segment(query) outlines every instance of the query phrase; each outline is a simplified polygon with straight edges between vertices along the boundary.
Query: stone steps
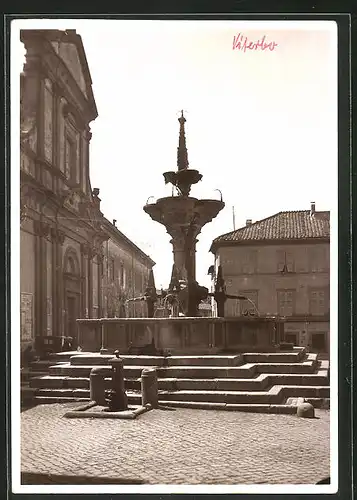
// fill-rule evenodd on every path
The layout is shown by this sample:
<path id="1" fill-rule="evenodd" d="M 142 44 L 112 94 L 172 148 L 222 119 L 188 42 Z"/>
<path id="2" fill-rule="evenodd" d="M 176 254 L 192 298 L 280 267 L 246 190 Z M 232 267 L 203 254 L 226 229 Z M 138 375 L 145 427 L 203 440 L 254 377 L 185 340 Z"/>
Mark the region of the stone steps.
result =
<path id="1" fill-rule="evenodd" d="M 214 402 L 232 404 L 278 404 L 284 402 L 289 394 L 289 397 L 316 398 L 329 398 L 329 388 L 325 386 L 281 386 L 275 385 L 267 391 L 197 391 L 182 391 L 159 391 L 159 401 L 171 401 Z"/>
<path id="2" fill-rule="evenodd" d="M 46 371 L 35 371 L 28 369 L 23 369 L 21 370 L 21 374 L 20 376 L 21 382 L 27 382 L 34 377 L 40 377 L 48 375 L 48 370 Z"/>
<path id="3" fill-rule="evenodd" d="M 253 365 L 247 365 L 243 367 L 228 367 L 206 366 L 185 366 L 175 367 L 175 366 L 166 368 L 158 367 L 158 373 L 159 377 L 182 378 L 191 378 L 189 377 L 204 378 L 231 377 L 251 377 L 254 373 Z M 59 375 L 79 377 L 89 377 L 90 372 L 94 365 L 74 365 L 67 363 L 69 364 L 50 366 L 49 371 L 50 375 Z M 124 368 L 124 376 L 127 378 L 135 378 L 140 377 L 143 369 L 150 365 L 126 365 Z M 108 374 L 110 374 L 111 368 L 108 364 Z"/>
<path id="4" fill-rule="evenodd" d="M 167 357 L 157 356 L 148 356 L 142 355 L 138 356 L 132 355 L 122 355 L 121 357 L 124 361 L 124 366 L 133 365 L 138 365 L 138 360 L 140 361 L 140 365 L 147 366 L 157 366 L 161 367 L 165 365 L 170 366 L 225 366 L 236 366 L 243 363 L 243 355 L 225 356 L 221 356 L 217 355 L 213 356 L 171 356 Z M 109 365 L 114 355 L 104 355 L 98 354 L 86 355 L 81 354 L 70 357 L 70 365 Z"/>
<path id="5" fill-rule="evenodd" d="M 321 370 L 314 374 L 305 375 L 295 374 L 261 374 L 254 378 L 218 378 L 214 379 L 176 378 L 158 378 L 159 389 L 176 390 L 186 389 L 219 390 L 255 390 L 264 389 L 273 385 L 328 385 L 326 370 Z M 30 386 L 33 388 L 89 388 L 90 381 L 88 377 L 78 377 L 52 376 L 47 375 L 39 377 L 35 377 L 30 380 Z M 125 387 L 128 389 L 140 390 L 141 385 L 139 376 L 138 378 L 129 378 L 125 380 Z M 106 378 L 106 386 L 109 390 L 111 386 L 111 378 Z"/>
<path id="6" fill-rule="evenodd" d="M 283 373 L 310 374 L 314 372 L 317 366 L 316 358 L 311 355 L 311 359 L 300 363 L 246 363 L 240 366 L 199 366 L 195 365 L 183 366 L 170 366 L 166 367 L 158 366 L 158 374 L 159 378 L 198 378 L 202 379 L 207 378 L 250 378 L 259 373 Z M 48 367 L 50 375 L 60 375 L 72 377 L 88 377 L 93 366 L 101 366 L 99 365 L 88 365 L 80 364 L 64 363 Z M 154 365 L 124 365 L 124 376 L 127 378 L 136 378 L 141 376 L 141 372 L 145 367 Z M 110 372 L 111 368 L 108 364 L 108 375 Z"/>
<path id="7" fill-rule="evenodd" d="M 119 356 L 124 360 L 124 365 L 138 365 L 138 359 L 141 365 L 146 366 L 178 366 L 182 367 L 187 366 L 216 366 L 220 367 L 229 366 L 238 366 L 247 363 L 296 363 L 300 362 L 305 354 L 305 349 L 300 348 L 292 352 L 256 353 L 251 353 L 232 355 L 216 355 L 194 356 L 169 356 L 165 358 L 161 356 L 129 355 L 123 355 Z M 109 365 L 114 355 L 94 353 L 90 354 L 86 353 L 78 353 L 70 357 L 70 361 L 71 365 Z M 316 354 L 312 354 L 311 358 L 316 358 Z"/>
<path id="8" fill-rule="evenodd" d="M 247 353 L 243 354 L 244 361 L 251 363 L 296 363 L 302 360 L 305 354 L 305 349 L 301 349 L 294 352 L 285 352 L 263 353 Z"/>
<path id="9" fill-rule="evenodd" d="M 184 356 L 174 356 L 168 357 L 123 355 L 126 393 L 131 404 L 141 404 L 141 371 L 151 365 L 157 368 L 160 404 L 177 407 L 213 407 L 214 404 L 226 409 L 240 409 L 244 411 L 255 411 L 248 408 L 261 407 L 260 411 L 277 413 L 271 409 L 278 405 L 281 411 L 291 412 L 288 408 L 294 405 L 285 404 L 288 398 L 308 398 L 317 402 L 329 398 L 328 361 L 319 361 L 316 354 L 308 353 L 302 348 L 296 348 L 293 352 L 249 353 L 234 355 Z M 76 353 L 59 353 L 54 364 L 51 359 L 32 363 L 31 370 L 41 370 L 42 375 L 31 377 L 29 383 L 36 404 L 45 403 L 76 401 L 90 401 L 89 378 L 91 369 L 96 366 L 107 367 L 108 377 L 105 382 L 107 389 L 111 388 L 111 362 L 113 355 L 74 352 Z"/>
<path id="10" fill-rule="evenodd" d="M 205 390 L 181 390 L 171 391 L 159 390 L 159 402 L 170 401 L 211 402 L 233 404 L 282 404 L 287 398 L 287 394 L 291 397 L 313 398 L 318 399 L 325 398 L 329 398 L 329 388 L 325 386 L 284 386 L 276 385 L 271 387 L 268 391 L 233 391 Z M 90 396 L 89 389 L 70 388 L 66 389 L 47 388 L 45 389 L 37 389 L 35 395 L 36 401 L 42 398 L 47 397 L 58 401 L 64 398 L 74 398 L 74 400 L 89 400 Z M 141 401 L 141 395 L 139 392 L 127 391 L 128 401 L 133 404 Z"/>
<path id="11" fill-rule="evenodd" d="M 40 404 L 48 402 L 55 403 L 77 401 L 81 402 L 90 401 L 90 393 L 89 389 L 69 388 L 65 389 L 53 388 L 43 388 L 41 389 L 35 389 L 34 399 L 36 404 Z M 126 391 L 128 398 L 128 402 L 131 404 L 141 404 L 141 394 L 138 392 L 130 391 Z"/>
<path id="12" fill-rule="evenodd" d="M 36 405 L 43 404 L 54 404 L 63 403 L 78 402 L 82 402 L 89 401 L 89 398 L 80 399 L 77 397 L 63 397 L 39 396 L 35 396 L 34 401 Z"/>
<path id="13" fill-rule="evenodd" d="M 21 388 L 21 401 L 22 405 L 25 405 L 32 402 L 34 399 L 36 395 L 37 390 L 26 385 L 22 385 Z"/>

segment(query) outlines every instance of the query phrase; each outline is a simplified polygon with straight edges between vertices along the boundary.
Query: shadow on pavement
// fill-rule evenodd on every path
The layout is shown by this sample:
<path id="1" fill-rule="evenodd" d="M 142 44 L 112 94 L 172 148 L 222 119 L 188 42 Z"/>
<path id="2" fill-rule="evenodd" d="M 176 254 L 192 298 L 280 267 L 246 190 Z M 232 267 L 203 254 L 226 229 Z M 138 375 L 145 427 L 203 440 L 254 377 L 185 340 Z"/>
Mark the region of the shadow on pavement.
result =
<path id="1" fill-rule="evenodd" d="M 21 413 L 35 407 L 36 406 L 38 405 L 34 403 L 35 404 L 27 404 L 21 405 L 20 413 L 21 411 Z"/>
<path id="2" fill-rule="evenodd" d="M 89 484 L 93 485 L 110 484 L 123 484 L 127 485 L 146 484 L 145 482 L 139 479 L 118 478 L 86 476 L 58 475 L 39 474 L 37 473 L 21 472 L 21 485 L 46 485 L 50 484 L 59 485 L 72 485 L 79 484 L 84 485 Z"/>

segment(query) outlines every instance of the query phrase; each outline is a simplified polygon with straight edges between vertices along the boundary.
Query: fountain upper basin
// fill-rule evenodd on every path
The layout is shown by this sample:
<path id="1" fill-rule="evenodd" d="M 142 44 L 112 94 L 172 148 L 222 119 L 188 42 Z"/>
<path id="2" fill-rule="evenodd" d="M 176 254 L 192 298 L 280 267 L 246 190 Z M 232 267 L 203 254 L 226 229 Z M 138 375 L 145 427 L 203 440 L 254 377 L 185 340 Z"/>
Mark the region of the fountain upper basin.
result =
<path id="1" fill-rule="evenodd" d="M 189 224 L 193 219 L 196 226 L 202 227 L 216 217 L 225 205 L 223 201 L 210 199 L 199 199 L 192 197 L 171 196 L 158 199 L 156 203 L 144 205 L 144 211 L 149 214 L 152 219 L 165 225 L 178 224 Z"/>

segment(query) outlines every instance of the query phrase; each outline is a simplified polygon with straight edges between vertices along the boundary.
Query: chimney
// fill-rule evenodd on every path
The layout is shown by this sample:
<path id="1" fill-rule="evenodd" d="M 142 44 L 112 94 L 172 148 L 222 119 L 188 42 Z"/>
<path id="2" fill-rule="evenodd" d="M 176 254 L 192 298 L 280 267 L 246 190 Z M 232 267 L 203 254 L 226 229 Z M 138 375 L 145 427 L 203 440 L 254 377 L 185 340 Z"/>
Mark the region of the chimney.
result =
<path id="1" fill-rule="evenodd" d="M 246 226 L 248 226 L 252 225 L 252 219 L 247 219 L 246 222 Z"/>
<path id="2" fill-rule="evenodd" d="M 311 206 L 310 213 L 311 216 L 315 214 L 315 202 L 313 202 L 315 201 L 311 202 Z"/>
<path id="3" fill-rule="evenodd" d="M 116 227 L 116 224 L 117 220 L 115 219 L 114 218 L 112 222 L 115 227 Z"/>

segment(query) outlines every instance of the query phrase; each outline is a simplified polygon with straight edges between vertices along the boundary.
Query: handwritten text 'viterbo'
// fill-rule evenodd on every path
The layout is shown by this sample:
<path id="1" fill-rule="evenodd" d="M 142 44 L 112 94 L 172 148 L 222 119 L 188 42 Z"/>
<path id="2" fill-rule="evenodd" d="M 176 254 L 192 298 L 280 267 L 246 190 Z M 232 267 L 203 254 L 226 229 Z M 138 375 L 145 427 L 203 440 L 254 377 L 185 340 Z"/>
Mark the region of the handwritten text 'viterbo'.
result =
<path id="1" fill-rule="evenodd" d="M 265 35 L 260 39 L 254 42 L 249 41 L 247 37 L 240 33 L 233 37 L 233 50 L 237 50 L 245 52 L 248 50 L 258 51 L 257 50 L 263 51 L 268 50 L 272 51 L 279 45 L 275 41 L 269 42 L 266 41 L 266 37 Z"/>

